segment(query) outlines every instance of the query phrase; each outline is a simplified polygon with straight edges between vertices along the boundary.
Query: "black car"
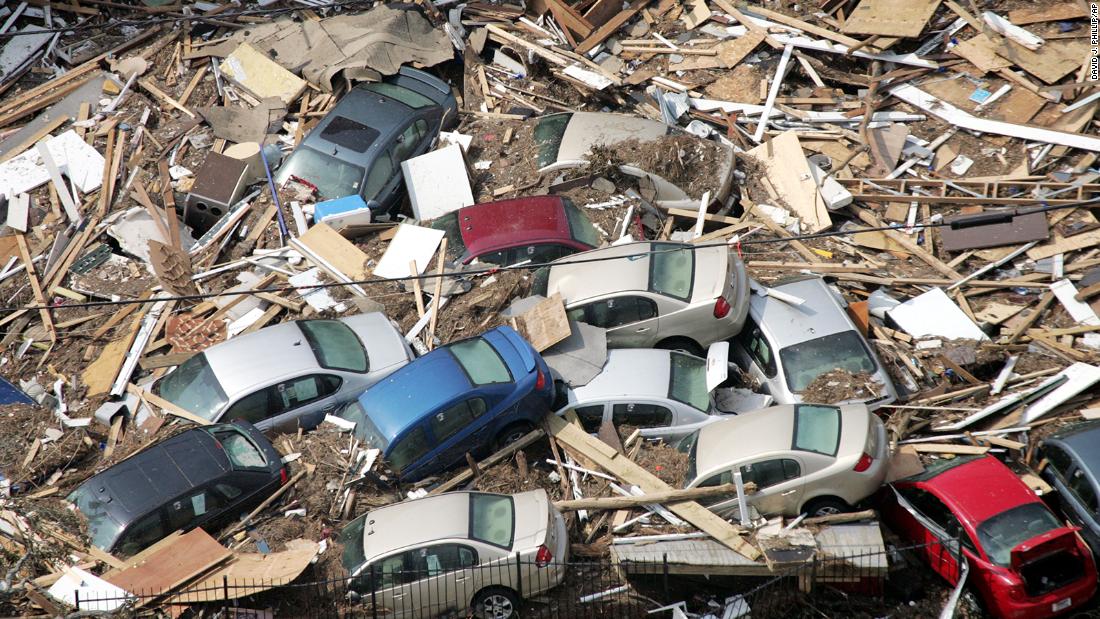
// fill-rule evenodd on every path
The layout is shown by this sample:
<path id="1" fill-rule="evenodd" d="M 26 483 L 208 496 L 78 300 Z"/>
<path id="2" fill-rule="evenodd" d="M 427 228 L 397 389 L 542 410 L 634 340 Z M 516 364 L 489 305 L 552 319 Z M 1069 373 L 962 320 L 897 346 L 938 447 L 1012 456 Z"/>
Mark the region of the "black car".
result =
<path id="1" fill-rule="evenodd" d="M 118 556 L 129 556 L 137 553 L 177 530 L 188 530 L 198 527 L 214 531 L 254 508 L 287 481 L 287 471 L 272 444 L 251 423 L 239 421 L 231 424 L 215 424 L 186 431 L 162 441 L 91 477 L 69 495 L 68 500 L 87 518 L 92 544 Z"/>
<path id="2" fill-rule="evenodd" d="M 1056 489 L 1062 510 L 1069 520 L 1081 528 L 1081 534 L 1095 556 L 1100 557 L 1100 505 L 1097 500 L 1100 495 L 1100 420 L 1072 425 L 1049 436 L 1041 443 L 1039 450 L 1041 457 L 1047 463 L 1041 472 L 1042 477 Z"/>
<path id="3" fill-rule="evenodd" d="M 320 199 L 329 200 L 357 194 L 366 202 L 374 216 L 394 213 L 400 207 L 404 193 L 404 181 L 400 163 L 428 151 L 441 129 L 457 122 L 457 102 L 448 84 L 426 72 L 402 66 L 399 73 L 380 82 L 362 83 L 351 89 L 323 119 L 312 129 L 278 170 L 276 182 L 279 186 L 292 179 L 313 187 Z"/>

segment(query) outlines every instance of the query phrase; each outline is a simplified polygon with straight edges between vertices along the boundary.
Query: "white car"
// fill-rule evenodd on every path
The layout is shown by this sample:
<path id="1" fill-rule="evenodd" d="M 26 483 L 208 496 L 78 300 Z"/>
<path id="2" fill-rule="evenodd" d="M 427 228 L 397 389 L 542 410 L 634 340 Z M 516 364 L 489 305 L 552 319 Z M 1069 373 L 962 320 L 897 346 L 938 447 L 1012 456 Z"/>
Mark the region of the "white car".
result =
<path id="1" fill-rule="evenodd" d="M 734 483 L 734 472 L 740 470 L 743 481 L 755 483 L 756 490 L 747 500 L 763 515 L 796 516 L 803 512 L 813 516 L 844 512 L 874 493 L 882 484 L 888 468 L 888 444 L 883 422 L 863 404 L 840 406 L 799 404 L 778 406 L 744 413 L 709 424 L 682 440 L 678 448 L 690 456 L 684 487 L 693 488 Z M 719 514 L 728 515 L 738 510 L 737 497 L 733 494 L 700 501 Z"/>
<path id="2" fill-rule="evenodd" d="M 569 543 L 564 519 L 542 489 L 511 495 L 465 492 L 450 492 L 381 507 L 361 515 L 342 530 L 340 540 L 344 546 L 342 562 L 350 577 L 348 587 L 364 602 L 386 610 L 387 619 L 428 619 L 447 615 L 467 617 L 470 610 L 478 618 L 507 619 L 518 618 L 521 599 L 539 595 L 561 584 L 565 574 Z"/>

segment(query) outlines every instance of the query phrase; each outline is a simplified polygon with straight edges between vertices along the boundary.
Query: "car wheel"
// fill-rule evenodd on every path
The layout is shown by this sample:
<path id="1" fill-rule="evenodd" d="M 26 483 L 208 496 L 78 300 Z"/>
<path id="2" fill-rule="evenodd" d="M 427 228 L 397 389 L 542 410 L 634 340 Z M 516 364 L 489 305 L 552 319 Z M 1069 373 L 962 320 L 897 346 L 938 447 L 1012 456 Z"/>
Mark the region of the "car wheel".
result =
<path id="1" fill-rule="evenodd" d="M 495 442 L 496 449 L 499 450 L 519 440 L 533 429 L 533 426 L 527 423 L 517 423 L 505 427 L 498 435 Z"/>
<path id="2" fill-rule="evenodd" d="M 815 517 L 833 515 L 851 511 L 851 507 L 844 501 L 835 497 L 820 497 L 810 501 L 803 510 L 809 517 Z"/>
<path id="3" fill-rule="evenodd" d="M 484 589 L 475 596 L 473 604 L 473 615 L 479 619 L 514 619 L 519 617 L 519 608 L 520 600 L 518 595 L 512 590 L 500 587 Z"/>
<path id="4" fill-rule="evenodd" d="M 706 353 L 702 347 L 694 341 L 688 338 L 680 337 L 674 337 L 663 340 L 656 345 L 656 348 L 680 352 L 703 358 L 706 358 Z"/>

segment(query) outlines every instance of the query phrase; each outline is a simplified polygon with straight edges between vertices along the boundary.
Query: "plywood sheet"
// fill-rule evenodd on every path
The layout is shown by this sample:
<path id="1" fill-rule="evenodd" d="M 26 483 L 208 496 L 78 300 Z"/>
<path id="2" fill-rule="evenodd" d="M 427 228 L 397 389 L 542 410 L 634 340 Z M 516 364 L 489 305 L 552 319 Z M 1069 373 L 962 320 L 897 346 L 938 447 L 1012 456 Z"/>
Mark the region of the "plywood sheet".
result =
<path id="1" fill-rule="evenodd" d="M 754 50 L 765 38 L 763 34 L 758 32 L 750 32 L 739 38 L 723 42 L 716 46 L 718 54 L 714 56 L 706 56 L 700 55 L 686 56 L 682 62 L 677 64 L 670 64 L 670 68 L 676 70 L 686 70 L 710 68 L 733 68 L 746 56 Z"/>
<path id="2" fill-rule="evenodd" d="M 111 388 L 122 367 L 126 355 L 133 344 L 145 312 L 139 312 L 124 334 L 107 344 L 94 360 L 85 367 L 81 375 L 81 380 L 88 388 L 87 396 L 92 396 L 107 393 Z"/>
<path id="3" fill-rule="evenodd" d="M 1093 230 L 1066 238 L 1052 231 L 1051 241 L 1028 250 L 1027 255 L 1031 260 L 1038 260 L 1059 254 L 1100 245 L 1100 230 Z"/>
<path id="4" fill-rule="evenodd" d="M 261 53 L 247 43 L 243 43 L 219 64 L 220 70 L 233 81 L 258 98 L 276 97 L 289 105 L 297 99 L 306 87 L 306 82 Z"/>
<path id="5" fill-rule="evenodd" d="M 178 537 L 170 544 L 146 557 L 144 561 L 133 567 L 111 574 L 106 580 L 114 585 L 131 592 L 163 592 L 167 593 L 230 558 L 232 553 L 201 529 L 195 529 Z"/>
<path id="6" fill-rule="evenodd" d="M 1087 17 L 1088 12 L 1083 1 L 1076 0 L 1053 5 L 1040 4 L 1034 7 L 1030 7 L 1013 10 L 1008 13 L 1009 21 L 1018 26 L 1035 23 L 1070 20 Z"/>
<path id="7" fill-rule="evenodd" d="M 862 0 L 844 23 L 843 33 L 854 34 L 877 35 L 895 37 L 915 37 L 919 36 L 939 5 L 941 0 Z"/>
<path id="8" fill-rule="evenodd" d="M 1046 83 L 1052 84 L 1081 67 L 1087 55 L 1088 47 L 1085 42 L 1073 40 L 1062 40 L 1048 41 L 1037 51 L 1030 50 L 1006 38 L 1005 44 L 997 49 L 997 53 L 1025 71 Z"/>
<path id="9" fill-rule="evenodd" d="M 288 550 L 266 554 L 252 553 L 235 553 L 231 562 L 188 587 L 168 603 L 193 603 L 235 599 L 258 593 L 293 580 L 304 571 L 318 551 L 318 543 L 306 540 L 291 540 L 287 544 Z M 230 586 L 226 589 L 223 584 L 227 578 Z"/>
<path id="10" fill-rule="evenodd" d="M 950 48 L 951 52 L 963 58 L 984 73 L 996 71 L 1012 66 L 1012 62 L 998 55 L 995 46 L 989 38 L 983 34 L 962 41 Z"/>
<path id="11" fill-rule="evenodd" d="M 1009 319 L 1022 311 L 1026 307 L 1021 305 L 1013 305 L 995 302 L 992 302 L 980 310 L 975 313 L 975 317 L 982 322 L 998 325 Z"/>
<path id="12" fill-rule="evenodd" d="M 314 225 L 298 240 L 345 275 L 354 280 L 362 280 L 367 279 L 367 268 L 368 256 L 345 238 L 326 224 L 322 223 Z"/>
<path id="13" fill-rule="evenodd" d="M 768 180 L 778 195 L 779 201 L 794 214 L 801 218 L 807 232 L 813 233 L 832 227 L 831 218 L 810 171 L 809 166 L 795 131 L 788 131 L 747 152 L 763 164 Z"/>
<path id="14" fill-rule="evenodd" d="M 539 353 L 570 336 L 571 330 L 560 294 L 556 293 L 550 297 L 541 301 L 517 318 L 520 333 Z"/>

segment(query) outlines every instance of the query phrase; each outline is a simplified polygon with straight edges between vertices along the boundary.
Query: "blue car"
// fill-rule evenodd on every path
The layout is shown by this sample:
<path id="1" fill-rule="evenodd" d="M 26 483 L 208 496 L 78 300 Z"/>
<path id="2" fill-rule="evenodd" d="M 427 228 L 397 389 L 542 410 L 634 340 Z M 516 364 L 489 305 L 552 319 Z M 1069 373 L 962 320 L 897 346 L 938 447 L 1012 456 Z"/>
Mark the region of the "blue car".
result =
<path id="1" fill-rule="evenodd" d="M 466 452 L 478 457 L 517 440 L 534 428 L 550 410 L 554 389 L 548 366 L 532 346 L 510 327 L 502 326 L 475 337 L 455 342 L 426 354 L 386 377 L 340 411 L 339 416 L 356 424 L 354 434 L 367 446 L 380 449 L 391 469 L 405 482 L 413 482 L 465 463 Z"/>

